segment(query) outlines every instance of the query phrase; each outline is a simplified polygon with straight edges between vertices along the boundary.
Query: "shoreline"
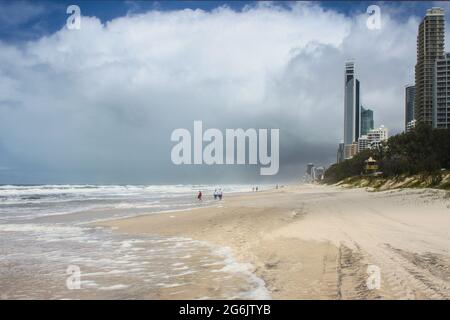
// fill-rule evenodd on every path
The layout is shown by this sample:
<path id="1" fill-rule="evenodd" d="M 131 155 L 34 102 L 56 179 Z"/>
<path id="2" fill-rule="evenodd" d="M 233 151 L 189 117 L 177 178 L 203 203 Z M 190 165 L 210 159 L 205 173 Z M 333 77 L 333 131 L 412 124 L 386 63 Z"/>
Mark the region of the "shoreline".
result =
<path id="1" fill-rule="evenodd" d="M 206 242 L 215 246 L 230 248 L 236 261 L 242 263 L 250 263 L 256 276 L 264 280 L 267 289 L 273 299 L 416 299 L 425 298 L 448 299 L 450 295 L 447 291 L 435 288 L 450 288 L 450 256 L 449 252 L 450 206 L 447 200 L 426 190 L 390 191 L 375 194 L 358 189 L 346 190 L 340 187 L 317 185 L 291 185 L 282 188 L 227 196 L 216 205 L 168 213 L 157 213 L 101 222 L 93 225 L 113 228 L 118 232 L 130 234 L 145 234 L 186 237 Z M 367 266 L 375 265 L 382 270 L 382 286 L 374 290 L 367 287 Z M 431 221 L 424 223 L 423 213 L 434 209 Z M 434 244 L 424 246 L 423 234 Z M 400 269 L 396 271 L 389 270 L 394 266 Z M 412 228 L 419 233 L 411 235 Z M 396 277 L 404 283 L 400 286 Z M 422 259 L 421 266 L 415 262 Z M 416 278 L 419 273 L 423 280 Z"/>

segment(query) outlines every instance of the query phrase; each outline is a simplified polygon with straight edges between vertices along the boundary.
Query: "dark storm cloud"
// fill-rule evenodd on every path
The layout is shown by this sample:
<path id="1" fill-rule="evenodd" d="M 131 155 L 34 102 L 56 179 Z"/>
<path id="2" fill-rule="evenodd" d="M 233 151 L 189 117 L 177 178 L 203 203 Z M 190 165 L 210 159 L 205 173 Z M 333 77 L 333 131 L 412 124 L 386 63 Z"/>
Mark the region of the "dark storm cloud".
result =
<path id="1" fill-rule="evenodd" d="M 376 125 L 384 124 L 395 131 L 401 131 L 403 112 L 403 87 L 412 80 L 415 60 L 415 39 L 418 20 L 414 18 L 398 21 L 383 13 L 383 28 L 375 31 L 366 28 L 366 13 L 351 17 L 321 8 L 318 4 L 298 3 L 289 8 L 264 4 L 237 12 L 225 7 L 208 12 L 200 10 L 156 11 L 114 19 L 103 25 L 96 17 L 83 17 L 81 30 L 63 30 L 20 46 L 0 42 L 0 167 L 0 182 L 137 183 L 235 182 L 261 179 L 258 166 L 174 166 L 169 157 L 174 143 L 170 141 L 171 132 L 178 128 L 193 129 L 193 120 L 202 120 L 205 128 L 280 128 L 280 175 L 266 179 L 297 179 L 304 173 L 304 164 L 311 162 L 327 166 L 334 160 L 337 145 L 342 138 L 343 108 L 343 64 L 348 57 L 356 59 L 362 87 L 362 103 L 375 111 Z"/>

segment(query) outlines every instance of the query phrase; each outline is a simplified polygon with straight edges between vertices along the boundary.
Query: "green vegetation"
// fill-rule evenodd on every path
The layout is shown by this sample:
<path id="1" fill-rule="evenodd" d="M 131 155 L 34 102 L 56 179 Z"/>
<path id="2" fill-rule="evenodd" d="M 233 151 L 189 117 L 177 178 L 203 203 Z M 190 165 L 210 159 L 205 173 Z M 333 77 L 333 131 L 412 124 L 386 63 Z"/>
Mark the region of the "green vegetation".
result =
<path id="1" fill-rule="evenodd" d="M 440 176 L 441 176 L 440 182 L 436 183 L 432 175 L 427 175 L 421 174 L 408 176 L 404 175 L 389 178 L 381 176 L 371 176 L 367 175 L 348 177 L 337 183 L 345 187 L 364 187 L 374 191 L 379 191 L 400 188 L 434 188 L 450 190 L 450 171 L 442 171 Z"/>
<path id="2" fill-rule="evenodd" d="M 349 185 L 368 186 L 378 189 L 389 185 L 401 187 L 433 187 L 445 189 L 450 189 L 449 174 L 447 170 L 450 166 L 450 129 L 434 129 L 425 125 L 418 125 L 414 130 L 391 137 L 377 149 L 365 150 L 357 154 L 353 158 L 331 166 L 325 173 L 324 182 L 329 183 L 341 182 Z M 371 156 L 379 162 L 380 175 L 374 176 L 364 174 L 364 162 Z"/>

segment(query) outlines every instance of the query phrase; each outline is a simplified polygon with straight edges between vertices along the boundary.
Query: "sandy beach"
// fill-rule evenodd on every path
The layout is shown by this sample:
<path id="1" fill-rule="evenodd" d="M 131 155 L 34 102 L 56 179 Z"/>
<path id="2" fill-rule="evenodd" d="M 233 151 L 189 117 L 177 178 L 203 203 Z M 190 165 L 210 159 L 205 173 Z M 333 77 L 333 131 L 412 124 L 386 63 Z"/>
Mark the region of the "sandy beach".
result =
<path id="1" fill-rule="evenodd" d="M 293 185 L 274 190 L 227 196 L 212 207 L 167 213 L 154 214 L 131 218 L 101 222 L 102 226 L 114 227 L 120 233 L 187 237 L 230 249 L 238 261 L 252 264 L 254 274 L 263 279 L 272 299 L 450 299 L 450 199 L 446 191 L 423 189 L 409 189 L 378 192 L 369 192 L 363 189 L 346 189 L 334 186 L 308 185 Z M 374 279 L 381 279 L 379 287 Z"/>

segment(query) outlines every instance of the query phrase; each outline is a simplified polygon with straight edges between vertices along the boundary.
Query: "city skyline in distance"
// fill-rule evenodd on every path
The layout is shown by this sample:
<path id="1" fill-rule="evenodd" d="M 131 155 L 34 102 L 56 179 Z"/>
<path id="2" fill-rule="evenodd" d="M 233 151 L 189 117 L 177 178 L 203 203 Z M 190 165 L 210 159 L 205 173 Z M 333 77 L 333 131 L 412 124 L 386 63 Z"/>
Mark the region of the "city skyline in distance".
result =
<path id="1" fill-rule="evenodd" d="M 154 47 L 148 45 L 153 36 L 161 31 L 155 23 L 155 9 L 128 16 L 118 15 L 106 21 L 95 18 L 95 11 L 90 10 L 77 34 L 61 27 L 23 46 L 15 41 L 2 41 L 2 71 L 9 76 L 3 82 L 8 86 L 1 103 L 0 180 L 7 183 L 84 182 L 124 183 L 163 182 L 192 181 L 224 179 L 224 174 L 213 168 L 177 170 L 170 165 L 170 133 L 174 128 L 187 126 L 194 120 L 203 118 L 207 126 L 221 128 L 280 127 L 280 180 L 287 179 L 303 171 L 304 165 L 309 162 L 327 165 L 334 162 L 336 145 L 342 136 L 342 65 L 349 56 L 355 58 L 362 83 L 361 101 L 375 111 L 378 124 L 383 123 L 395 133 L 403 131 L 404 83 L 413 82 L 412 67 L 415 63 L 415 42 L 417 26 L 421 18 L 414 9 L 400 8 L 409 19 L 397 18 L 397 7 L 380 3 L 383 24 L 380 30 L 367 30 L 365 7 L 349 14 L 320 3 L 302 3 L 291 6 L 255 5 L 248 11 L 231 8 L 197 12 L 172 9 L 159 13 L 159 26 L 167 24 L 169 13 L 180 18 L 172 28 L 185 31 L 184 38 L 191 33 L 189 26 L 183 25 L 182 18 L 196 23 L 201 35 L 187 43 L 175 33 L 163 34 Z M 210 26 L 224 18 L 225 26 L 247 22 L 248 28 L 237 34 L 230 29 L 224 35 Z M 226 178 L 255 177 L 256 167 L 231 168 Z M 129 56 L 107 40 L 113 36 L 136 54 Z M 279 27 L 261 38 L 260 30 L 265 24 L 277 22 Z M 232 53 L 225 56 L 203 40 L 216 38 L 223 50 Z M 103 45 L 103 53 L 88 50 L 86 45 L 94 41 Z M 108 59 L 122 62 L 123 67 L 107 65 Z M 65 11 L 56 11 L 51 15 L 62 15 L 62 22 L 67 18 Z M 324 28 L 318 32 L 314 26 L 313 21 L 319 21 Z M 170 43 L 174 43 L 185 50 L 175 50 Z M 257 17 L 266 13 L 266 21 Z M 141 22 L 146 28 L 136 29 Z"/>

